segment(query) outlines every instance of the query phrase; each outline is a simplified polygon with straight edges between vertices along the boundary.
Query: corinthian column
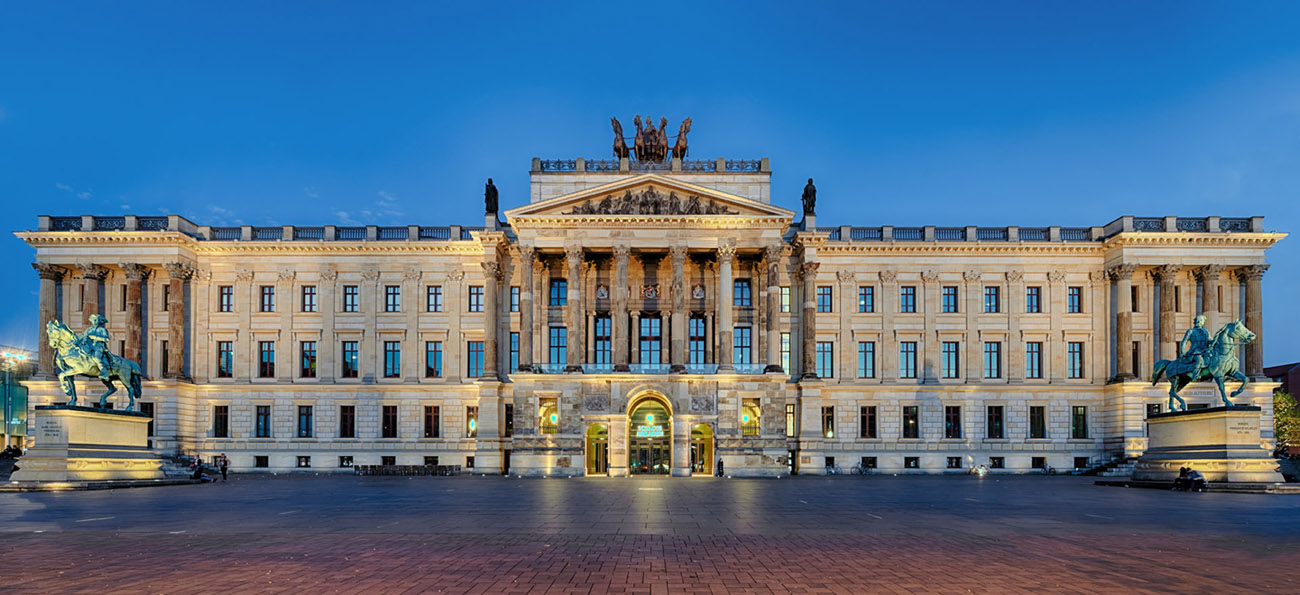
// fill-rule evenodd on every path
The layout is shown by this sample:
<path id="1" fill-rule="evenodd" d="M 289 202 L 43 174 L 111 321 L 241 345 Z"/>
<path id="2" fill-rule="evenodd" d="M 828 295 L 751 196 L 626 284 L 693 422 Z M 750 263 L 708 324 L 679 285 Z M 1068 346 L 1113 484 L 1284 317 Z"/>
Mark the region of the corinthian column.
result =
<path id="1" fill-rule="evenodd" d="M 681 244 L 670 247 L 670 258 L 672 270 L 672 277 L 671 290 L 672 294 L 671 335 L 670 372 L 675 373 L 685 372 L 686 324 L 687 292 L 685 288 L 684 271 L 687 254 L 687 247 Z"/>
<path id="2" fill-rule="evenodd" d="M 533 266 L 536 255 L 536 248 L 530 245 L 519 245 L 518 252 L 519 278 L 521 279 L 520 302 L 519 372 L 533 372 L 533 339 L 532 335 L 533 319 Z"/>
<path id="3" fill-rule="evenodd" d="M 582 372 L 583 338 L 582 330 L 583 322 L 583 311 L 581 307 L 581 270 L 583 259 L 583 249 L 579 246 L 571 246 L 566 248 L 567 303 L 564 314 L 565 319 L 567 344 L 566 349 L 566 372 Z"/>
<path id="4" fill-rule="evenodd" d="M 81 271 L 82 286 L 81 290 L 83 299 L 82 308 L 82 320 L 83 326 L 88 326 L 91 315 L 100 313 L 99 292 L 101 282 L 108 275 L 108 269 L 103 266 L 92 264 L 80 264 L 79 267 Z"/>
<path id="5" fill-rule="evenodd" d="M 495 247 L 493 252 L 486 256 L 487 260 L 481 264 L 484 271 L 484 302 L 483 306 L 484 320 L 484 367 L 482 376 L 483 380 L 493 381 L 498 380 L 497 338 L 500 333 L 498 326 L 498 288 L 502 277 L 501 264 L 496 260 Z"/>
<path id="6" fill-rule="evenodd" d="M 1110 268 L 1109 272 L 1116 284 L 1117 299 L 1116 316 L 1116 381 L 1129 381 L 1135 378 L 1132 372 L 1133 365 L 1132 358 L 1132 316 L 1133 312 L 1132 295 L 1132 276 L 1138 266 L 1130 263 Z"/>
<path id="7" fill-rule="evenodd" d="M 764 253 L 764 260 L 767 270 L 767 330 L 767 347 L 765 373 L 788 373 L 781 367 L 780 348 L 780 338 L 779 323 L 781 318 L 780 305 L 780 269 L 782 248 L 778 243 L 766 247 Z"/>
<path id="8" fill-rule="evenodd" d="M 819 378 L 816 371 L 816 341 L 817 337 L 816 314 L 816 277 L 820 262 L 804 262 L 800 269 L 800 273 L 803 283 L 802 352 L 803 370 L 801 379 L 815 379 Z"/>
<path id="9" fill-rule="evenodd" d="M 614 372 L 629 372 L 628 317 L 628 302 L 629 298 L 628 275 L 628 267 L 630 248 L 626 245 L 614 245 L 613 250 L 615 258 L 615 280 L 612 290 L 612 310 L 611 314 L 613 330 L 613 340 Z"/>
<path id="10" fill-rule="evenodd" d="M 1202 282 L 1203 297 L 1202 302 L 1202 313 L 1206 318 L 1205 328 L 1212 334 L 1219 328 L 1221 307 L 1219 301 L 1220 274 L 1225 270 L 1225 265 L 1213 264 L 1199 268 L 1196 272 Z"/>
<path id="11" fill-rule="evenodd" d="M 126 332 L 124 358 L 138 363 L 142 341 L 142 304 L 143 284 L 150 272 L 149 267 L 136 263 L 125 263 L 121 265 L 127 280 L 126 299 L 125 308 L 127 316 L 125 326 Z"/>
<path id="12" fill-rule="evenodd" d="M 184 283 L 193 273 L 193 268 L 181 261 L 164 264 L 169 276 L 168 304 L 168 366 L 164 373 L 165 378 L 189 380 L 184 373 L 185 333 L 185 314 Z"/>
<path id="13" fill-rule="evenodd" d="M 1171 265 L 1158 266 L 1153 272 L 1159 278 L 1160 292 L 1159 312 L 1160 350 L 1161 359 L 1170 360 L 1176 359 L 1178 355 L 1177 350 L 1178 341 L 1175 318 L 1175 287 L 1176 275 L 1182 269 L 1181 265 Z"/>
<path id="14" fill-rule="evenodd" d="M 57 310 L 57 286 L 66 272 L 65 268 L 42 262 L 35 262 L 30 265 L 37 271 L 40 279 L 40 287 L 38 325 L 38 376 L 45 378 L 52 377 L 54 370 L 54 352 L 50 345 L 46 327 L 46 323 L 58 317 Z"/>
<path id="15" fill-rule="evenodd" d="M 1255 379 L 1263 378 L 1263 332 L 1262 311 L 1262 277 L 1269 267 L 1266 263 L 1244 267 L 1237 270 L 1237 274 L 1246 284 L 1245 306 L 1246 314 L 1245 326 L 1255 334 L 1255 340 L 1246 346 L 1246 374 Z"/>
<path id="16" fill-rule="evenodd" d="M 719 266 L 719 284 L 717 305 L 718 309 L 718 329 L 720 342 L 719 351 L 719 371 L 734 371 L 733 334 L 734 330 L 733 313 L 733 277 L 732 268 L 736 250 L 735 244 L 725 243 L 717 249 L 717 255 Z"/>

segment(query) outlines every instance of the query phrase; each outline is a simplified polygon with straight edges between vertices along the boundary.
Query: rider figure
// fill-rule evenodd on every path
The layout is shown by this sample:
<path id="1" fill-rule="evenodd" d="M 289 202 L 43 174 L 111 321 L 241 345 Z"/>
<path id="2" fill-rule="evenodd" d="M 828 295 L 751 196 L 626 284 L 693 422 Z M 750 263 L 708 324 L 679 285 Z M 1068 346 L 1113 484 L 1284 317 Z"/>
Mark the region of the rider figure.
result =
<path id="1" fill-rule="evenodd" d="M 1194 318 L 1194 326 L 1186 332 L 1180 344 L 1181 355 L 1180 360 L 1195 370 L 1205 367 L 1204 354 L 1208 347 L 1210 338 L 1208 332 L 1204 327 L 1205 319 L 1204 315 L 1199 315 Z"/>
<path id="2" fill-rule="evenodd" d="M 111 369 L 108 347 L 110 336 L 104 325 L 107 319 L 99 314 L 92 314 L 89 319 L 90 325 L 83 334 L 82 341 L 82 347 L 88 355 L 97 361 L 102 375 L 107 375 Z"/>

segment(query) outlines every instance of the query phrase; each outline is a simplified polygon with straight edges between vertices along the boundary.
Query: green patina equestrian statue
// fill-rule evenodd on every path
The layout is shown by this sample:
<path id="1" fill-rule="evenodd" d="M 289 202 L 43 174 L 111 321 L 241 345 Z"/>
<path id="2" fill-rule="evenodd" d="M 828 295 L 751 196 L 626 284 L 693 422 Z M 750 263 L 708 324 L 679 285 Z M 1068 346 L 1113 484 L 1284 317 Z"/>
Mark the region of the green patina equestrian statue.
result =
<path id="1" fill-rule="evenodd" d="M 1170 411 L 1186 411 L 1186 402 L 1176 393 L 1192 382 L 1212 380 L 1216 383 L 1224 406 L 1233 405 L 1230 399 L 1239 395 L 1248 383 L 1248 377 L 1240 371 L 1235 348 L 1253 342 L 1257 336 L 1238 319 L 1225 325 L 1211 338 L 1203 327 L 1205 320 L 1203 316 L 1197 316 L 1193 328 L 1186 332 L 1180 346 L 1185 351 L 1177 360 L 1160 360 L 1156 363 L 1152 377 L 1152 385 L 1157 384 L 1163 375 L 1170 383 L 1168 407 Z M 1239 380 L 1242 384 L 1228 396 L 1223 383 L 1229 378 Z"/>
<path id="2" fill-rule="evenodd" d="M 77 400 L 74 377 L 80 375 L 99 378 L 108 389 L 100 400 L 100 408 L 107 407 L 107 398 L 117 391 L 114 381 L 120 382 L 126 387 L 129 401 L 125 411 L 133 411 L 136 397 L 141 395 L 142 373 L 137 363 L 108 352 L 109 335 L 104 326 L 106 319 L 97 313 L 90 317 L 91 325 L 81 337 L 58 320 L 50 320 L 46 326 L 49 342 L 55 353 L 55 364 L 59 372 L 58 376 L 61 388 L 70 399 L 68 404 L 76 406 Z"/>

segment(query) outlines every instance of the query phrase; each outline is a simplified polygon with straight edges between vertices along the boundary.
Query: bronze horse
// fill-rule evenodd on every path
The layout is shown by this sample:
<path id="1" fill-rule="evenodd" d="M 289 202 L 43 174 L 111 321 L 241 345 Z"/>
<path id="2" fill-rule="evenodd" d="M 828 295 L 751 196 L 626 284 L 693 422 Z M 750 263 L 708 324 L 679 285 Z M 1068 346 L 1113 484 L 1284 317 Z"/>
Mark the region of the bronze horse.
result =
<path id="1" fill-rule="evenodd" d="M 690 131 L 691 127 L 692 119 L 688 117 L 682 123 L 674 145 L 672 148 L 672 157 L 678 159 L 685 159 L 688 153 L 687 135 Z"/>
<path id="2" fill-rule="evenodd" d="M 107 354 L 110 370 L 102 370 L 97 359 L 85 352 L 79 344 L 76 333 L 57 320 L 50 320 L 46 326 L 50 346 L 55 350 L 55 365 L 59 371 L 58 378 L 62 389 L 70 399 L 68 404 L 75 406 L 77 402 L 74 380 L 74 376 L 81 375 L 99 378 L 108 390 L 100 398 L 100 408 L 106 407 L 108 397 L 117 391 L 114 381 L 120 382 L 126 387 L 129 401 L 125 411 L 133 411 L 136 398 L 141 395 L 142 371 L 136 363 L 114 354 Z"/>
<path id="3" fill-rule="evenodd" d="M 616 118 L 611 118 L 613 129 L 615 135 L 613 147 L 614 157 L 618 159 L 628 158 L 630 154 L 629 148 L 624 140 L 621 124 Z"/>

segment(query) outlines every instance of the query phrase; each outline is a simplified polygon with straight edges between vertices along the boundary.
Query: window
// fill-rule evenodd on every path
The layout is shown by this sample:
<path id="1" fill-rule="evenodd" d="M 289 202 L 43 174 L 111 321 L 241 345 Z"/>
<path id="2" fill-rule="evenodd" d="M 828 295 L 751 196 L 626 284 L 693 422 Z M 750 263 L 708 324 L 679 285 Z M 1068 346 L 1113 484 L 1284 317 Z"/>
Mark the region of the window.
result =
<path id="1" fill-rule="evenodd" d="M 1082 298 L 1082 287 L 1072 286 L 1067 289 L 1067 313 L 1083 313 Z"/>
<path id="2" fill-rule="evenodd" d="M 902 438 L 907 439 L 914 439 L 919 438 L 919 406 L 914 405 L 902 406 Z"/>
<path id="3" fill-rule="evenodd" d="M 833 377 L 833 342 L 826 342 L 818 341 L 816 344 L 816 372 L 818 377 L 823 378 L 829 378 Z"/>
<path id="4" fill-rule="evenodd" d="M 960 367 L 960 346 L 958 342 L 943 342 L 941 348 L 942 359 L 941 366 L 941 373 L 943 378 L 958 378 Z"/>
<path id="5" fill-rule="evenodd" d="M 218 312 L 233 312 L 233 287 L 227 285 L 218 287 Z"/>
<path id="6" fill-rule="evenodd" d="M 834 438 L 834 406 L 823 406 L 821 409 L 822 431 L 823 437 L 828 438 Z"/>
<path id="7" fill-rule="evenodd" d="M 219 405 L 213 407 L 213 429 L 212 436 L 215 438 L 229 438 L 229 406 L 225 405 Z"/>
<path id="8" fill-rule="evenodd" d="M 520 341 L 520 334 L 517 332 L 509 332 L 509 365 L 508 370 L 511 372 L 517 372 L 519 365 Z"/>
<path id="9" fill-rule="evenodd" d="M 165 283 L 162 287 L 161 306 L 161 311 L 168 311 L 170 302 L 170 285 Z"/>
<path id="10" fill-rule="evenodd" d="M 984 342 L 984 378 L 993 379 L 1002 378 L 1001 360 L 1001 342 Z"/>
<path id="11" fill-rule="evenodd" d="M 442 341 L 426 341 L 426 362 L 425 377 L 432 378 L 438 378 L 442 377 L 443 369 L 442 367 L 443 357 Z"/>
<path id="12" fill-rule="evenodd" d="M 1067 348 L 1068 377 L 1072 379 L 1079 379 L 1084 377 L 1084 357 L 1083 350 L 1085 345 L 1081 342 L 1068 342 Z"/>
<path id="13" fill-rule="evenodd" d="M 791 373 L 791 333 L 783 331 L 780 335 L 780 354 L 782 369 L 785 373 Z"/>
<path id="14" fill-rule="evenodd" d="M 958 296 L 957 287 L 953 286 L 944 286 L 941 290 L 941 312 L 946 313 L 956 313 L 959 311 L 958 306 Z"/>
<path id="15" fill-rule="evenodd" d="M 311 456 L 296 456 L 296 467 L 301 468 L 311 468 Z"/>
<path id="16" fill-rule="evenodd" d="M 484 371 L 484 342 L 480 341 L 471 341 L 467 343 L 467 377 L 475 378 L 483 376 Z"/>
<path id="17" fill-rule="evenodd" d="M 468 312 L 484 312 L 484 288 L 481 286 L 470 286 L 469 289 Z"/>
<path id="18" fill-rule="evenodd" d="M 987 406 L 986 429 L 986 437 L 989 439 L 1001 439 L 1005 438 L 1004 423 L 1004 406 Z"/>
<path id="19" fill-rule="evenodd" d="M 649 316 L 640 318 L 640 364 L 661 364 L 662 351 L 661 318 Z"/>
<path id="20" fill-rule="evenodd" d="M 254 436 L 257 438 L 269 438 L 271 435 L 271 406 L 267 405 L 259 405 L 255 407 L 255 421 Z"/>
<path id="21" fill-rule="evenodd" d="M 1141 353 L 1140 342 L 1133 340 L 1131 348 L 1131 365 L 1132 367 L 1131 374 L 1136 377 L 1141 377 L 1141 370 L 1143 369 L 1141 365 Z"/>
<path id="22" fill-rule="evenodd" d="M 947 468 L 952 469 L 959 469 L 963 468 L 963 462 L 962 457 L 946 457 Z"/>
<path id="23" fill-rule="evenodd" d="M 1074 467 L 1077 469 L 1085 469 L 1091 466 L 1090 463 L 1090 457 L 1084 456 L 1082 457 L 1074 457 L 1073 460 Z"/>
<path id="24" fill-rule="evenodd" d="M 860 460 L 861 466 L 865 469 L 876 469 L 878 466 L 878 462 L 877 457 L 871 456 L 863 456 Z"/>
<path id="25" fill-rule="evenodd" d="M 549 286 L 549 306 L 563 306 L 567 305 L 567 280 L 563 279 L 551 279 Z"/>
<path id="26" fill-rule="evenodd" d="M 518 286 L 511 286 L 509 293 L 509 312 L 519 312 L 520 310 L 521 288 Z"/>
<path id="27" fill-rule="evenodd" d="M 297 437 L 302 438 L 309 438 L 312 436 L 313 418 L 312 406 L 298 406 L 298 418 Z"/>
<path id="28" fill-rule="evenodd" d="M 1047 439 L 1046 424 L 1046 410 L 1045 406 L 1030 406 L 1029 411 L 1029 439 Z"/>
<path id="29" fill-rule="evenodd" d="M 424 465 L 427 467 L 431 466 L 435 467 L 439 465 L 439 456 L 424 456 L 423 459 Z"/>
<path id="30" fill-rule="evenodd" d="M 746 398 L 742 400 L 741 416 L 742 436 L 758 436 L 761 432 L 761 412 L 760 399 L 756 398 Z"/>
<path id="31" fill-rule="evenodd" d="M 1072 406 L 1071 423 L 1071 439 L 1088 439 L 1087 413 L 1087 406 Z"/>
<path id="32" fill-rule="evenodd" d="M 858 342 L 858 357 L 857 361 L 858 373 L 859 378 L 875 378 L 875 363 L 874 342 Z"/>
<path id="33" fill-rule="evenodd" d="M 443 312 L 442 286 L 427 286 L 426 291 L 426 312 Z"/>
<path id="34" fill-rule="evenodd" d="M 899 374 L 900 378 L 904 378 L 913 379 L 917 377 L 917 363 L 916 359 L 917 351 L 917 343 L 914 341 L 905 341 L 899 343 Z"/>
<path id="35" fill-rule="evenodd" d="M 1041 287 L 1035 286 L 1026 287 L 1026 313 L 1042 313 L 1041 292 Z"/>
<path id="36" fill-rule="evenodd" d="M 440 437 L 440 410 L 439 406 L 425 406 L 423 418 L 423 438 L 436 438 Z"/>
<path id="37" fill-rule="evenodd" d="M 1031 467 L 1035 469 L 1042 469 L 1046 467 L 1046 457 L 1031 457 Z"/>
<path id="38" fill-rule="evenodd" d="M 549 338 L 548 342 L 549 350 L 549 357 L 548 361 L 553 364 L 561 364 L 567 362 L 567 331 L 566 327 L 560 327 L 549 327 Z"/>
<path id="39" fill-rule="evenodd" d="M 169 345 L 169 341 L 164 340 L 160 342 L 161 368 L 165 374 L 170 369 L 169 360 L 170 352 Z"/>
<path id="40" fill-rule="evenodd" d="M 355 285 L 346 285 L 343 289 L 342 311 L 346 313 L 359 312 L 359 287 Z"/>
<path id="41" fill-rule="evenodd" d="M 351 456 L 339 456 L 339 468 L 350 468 L 354 466 L 354 458 Z"/>
<path id="42" fill-rule="evenodd" d="M 305 378 L 314 378 L 317 376 L 316 363 L 316 341 L 304 341 L 300 343 L 300 377 Z"/>
<path id="43" fill-rule="evenodd" d="M 275 312 L 275 307 L 274 303 L 275 299 L 275 286 L 260 286 L 260 301 L 259 312 Z"/>
<path id="44" fill-rule="evenodd" d="M 1140 312 L 1140 302 L 1139 298 L 1140 294 L 1138 286 L 1131 286 L 1130 296 L 1131 300 L 1131 311 L 1135 313 Z M 1219 304 L 1222 304 L 1221 298 L 1220 300 Z"/>
<path id="45" fill-rule="evenodd" d="M 780 312 L 785 313 L 789 313 L 791 310 L 791 288 L 788 286 L 780 286 Z"/>
<path id="46" fill-rule="evenodd" d="M 868 286 L 860 286 L 858 289 L 858 313 L 870 313 L 874 312 L 874 287 Z"/>
<path id="47" fill-rule="evenodd" d="M 381 456 L 381 464 L 384 466 L 396 466 L 396 456 Z"/>
<path id="48" fill-rule="evenodd" d="M 916 313 L 916 290 L 915 286 L 900 286 L 900 313 Z"/>
<path id="49" fill-rule="evenodd" d="M 254 468 L 265 468 L 269 467 L 269 456 L 263 455 L 254 455 Z"/>
<path id="50" fill-rule="evenodd" d="M 989 286 L 984 288 L 984 313 L 1000 313 L 1000 287 L 994 286 Z"/>
<path id="51" fill-rule="evenodd" d="M 155 407 L 153 402 L 140 402 L 140 412 L 150 418 L 150 420 L 147 425 L 146 435 L 150 437 L 154 436 L 154 427 Z"/>
<path id="52" fill-rule="evenodd" d="M 400 312 L 401 308 L 401 297 L 400 286 L 389 285 L 385 287 L 385 312 Z"/>
<path id="53" fill-rule="evenodd" d="M 737 327 L 734 329 L 733 354 L 733 363 L 738 364 L 750 364 L 752 360 L 752 329 L 749 327 Z"/>
<path id="54" fill-rule="evenodd" d="M 127 284 L 123 284 L 119 286 L 120 288 L 120 297 L 118 307 L 118 311 L 126 312 L 127 290 Z"/>
<path id="55" fill-rule="evenodd" d="M 504 437 L 513 437 L 514 421 L 514 408 L 513 404 L 508 403 L 504 405 L 504 416 L 503 420 L 504 432 Z"/>
<path id="56" fill-rule="evenodd" d="M 733 281 L 733 305 L 737 307 L 752 307 L 751 281 L 747 279 L 738 279 Z"/>
<path id="57" fill-rule="evenodd" d="M 471 438 L 475 438 L 477 435 L 477 422 L 478 406 L 466 406 L 466 437 Z"/>
<path id="58" fill-rule="evenodd" d="M 1182 300 L 1182 294 L 1180 286 L 1174 286 L 1174 311 L 1180 313 L 1183 311 Z"/>
<path id="59" fill-rule="evenodd" d="M 787 437 L 795 436 L 797 431 L 796 424 L 796 406 L 792 404 L 787 404 L 785 408 L 785 432 Z"/>
<path id="60" fill-rule="evenodd" d="M 275 376 L 275 343 L 271 341 L 259 341 L 259 377 L 266 378 L 271 378 Z"/>
<path id="61" fill-rule="evenodd" d="M 832 288 L 828 286 L 818 286 L 816 289 L 816 306 L 817 312 L 833 312 L 832 295 Z"/>
<path id="62" fill-rule="evenodd" d="M 706 341 L 705 318 L 697 316 L 692 316 L 689 320 L 689 363 L 697 365 L 705 363 L 706 350 Z M 597 346 L 599 350 L 600 345 L 599 326 L 598 325 Z M 608 317 L 602 320 L 609 321 Z"/>
<path id="63" fill-rule="evenodd" d="M 398 407 L 394 405 L 384 405 L 381 409 L 381 438 L 398 438 Z"/>
<path id="64" fill-rule="evenodd" d="M 878 438 L 877 427 L 877 410 L 876 406 L 862 406 L 860 409 L 860 438 L 869 439 L 873 439 Z"/>
<path id="65" fill-rule="evenodd" d="M 339 411 L 339 432 L 338 434 L 340 438 L 356 438 L 356 419 L 355 406 L 351 405 L 342 405 Z"/>
<path id="66" fill-rule="evenodd" d="M 989 469 L 1000 469 L 1005 468 L 1005 458 L 1000 456 L 994 456 L 989 458 Z"/>
<path id="67" fill-rule="evenodd" d="M 595 326 L 594 333 L 595 337 L 594 354 L 596 364 L 610 364 L 612 360 L 612 319 L 608 316 L 598 316 L 595 320 Z M 691 353 L 691 363 L 703 363 L 703 336 L 700 337 L 700 361 L 695 361 L 695 338 L 692 334 Z M 698 320 L 702 328 L 703 319 L 697 318 L 691 318 L 691 332 L 695 333 L 695 325 Z"/>
<path id="68" fill-rule="evenodd" d="M 396 378 L 401 376 L 401 341 L 384 341 L 384 377 L 389 378 Z"/>
<path id="69" fill-rule="evenodd" d="M 945 433 L 944 437 L 947 439 L 958 439 L 962 438 L 962 429 L 961 406 L 945 406 Z"/>
<path id="70" fill-rule="evenodd" d="M 904 467 L 908 469 L 919 469 L 919 457 L 911 457 L 904 457 Z"/>
<path id="71" fill-rule="evenodd" d="M 1043 358 L 1042 349 L 1043 344 L 1040 342 L 1026 342 L 1026 378 L 1033 379 L 1039 379 L 1043 378 L 1042 369 L 1042 362 Z"/>
<path id="72" fill-rule="evenodd" d="M 342 344 L 341 356 L 342 354 L 342 365 L 341 376 L 344 378 L 357 378 L 359 374 L 359 353 L 357 341 L 344 341 Z"/>
<path id="73" fill-rule="evenodd" d="M 317 312 L 317 293 L 316 286 L 312 285 L 304 285 L 301 290 L 301 311 L 309 313 L 313 312 Z"/>

